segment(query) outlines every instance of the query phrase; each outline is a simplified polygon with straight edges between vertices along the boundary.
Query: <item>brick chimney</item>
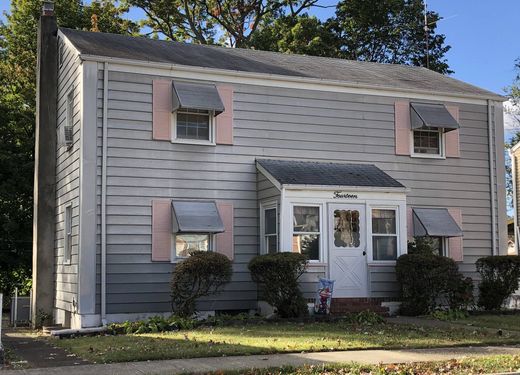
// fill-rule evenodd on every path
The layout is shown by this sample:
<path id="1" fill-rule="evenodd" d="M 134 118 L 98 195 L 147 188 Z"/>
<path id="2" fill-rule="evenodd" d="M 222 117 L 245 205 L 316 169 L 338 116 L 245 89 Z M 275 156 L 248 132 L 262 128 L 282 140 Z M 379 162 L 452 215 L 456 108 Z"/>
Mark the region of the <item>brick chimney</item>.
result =
<path id="1" fill-rule="evenodd" d="M 54 301 L 54 266 L 55 212 L 56 136 L 57 132 L 57 71 L 58 67 L 57 56 L 57 23 L 54 14 L 54 2 L 44 0 L 38 29 L 37 52 L 36 124 L 35 133 L 35 156 L 33 230 L 33 285 L 32 318 L 33 325 L 53 323 L 48 321 L 38 321 L 37 317 L 41 317 L 43 312 L 52 317 Z"/>

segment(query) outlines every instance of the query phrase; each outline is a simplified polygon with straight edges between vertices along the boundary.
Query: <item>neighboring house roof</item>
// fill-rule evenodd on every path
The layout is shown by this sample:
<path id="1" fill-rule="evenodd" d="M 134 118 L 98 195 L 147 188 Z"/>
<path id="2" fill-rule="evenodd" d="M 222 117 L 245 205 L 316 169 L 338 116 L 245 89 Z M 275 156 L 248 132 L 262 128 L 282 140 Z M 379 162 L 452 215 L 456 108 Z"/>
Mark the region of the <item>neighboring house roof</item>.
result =
<path id="1" fill-rule="evenodd" d="M 315 162 L 292 160 L 257 159 L 257 164 L 282 185 L 304 185 L 327 186 L 364 187 L 405 188 L 403 185 L 375 166 L 371 164 L 349 164 L 325 162 Z"/>
<path id="2" fill-rule="evenodd" d="M 334 81 L 352 85 L 382 88 L 442 93 L 449 95 L 460 95 L 489 98 L 503 100 L 501 96 L 494 93 L 424 68 L 404 65 L 364 62 L 342 59 L 279 53 L 245 49 L 192 44 L 96 32 L 90 32 L 61 28 L 59 29 L 81 54 L 85 55 L 181 65 L 186 66 L 275 75 L 318 79 L 328 81 Z"/>

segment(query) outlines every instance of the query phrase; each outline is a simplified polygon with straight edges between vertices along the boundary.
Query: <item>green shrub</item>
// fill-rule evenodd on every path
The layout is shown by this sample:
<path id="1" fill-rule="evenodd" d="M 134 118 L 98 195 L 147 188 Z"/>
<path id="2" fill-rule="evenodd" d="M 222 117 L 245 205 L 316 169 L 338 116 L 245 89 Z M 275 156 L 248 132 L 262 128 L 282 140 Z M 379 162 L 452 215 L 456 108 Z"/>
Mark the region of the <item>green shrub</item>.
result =
<path id="1" fill-rule="evenodd" d="M 152 333 L 174 331 L 194 328 L 200 323 L 194 319 L 181 317 L 173 315 L 167 318 L 160 316 L 152 317 L 146 320 L 136 321 L 133 322 L 127 321 L 123 323 L 114 323 L 109 325 L 108 332 L 112 334 L 135 334 Z"/>
<path id="2" fill-rule="evenodd" d="M 196 300 L 201 297 L 207 296 L 218 293 L 220 288 L 230 281 L 232 276 L 232 263 L 225 255 L 213 252 L 195 251 L 186 259 L 177 264 L 173 273 L 171 286 L 172 298 L 172 305 L 177 315 L 184 317 L 191 317 L 196 311 Z"/>
<path id="3" fill-rule="evenodd" d="M 405 315 L 416 315 L 427 314 L 433 311 L 439 306 L 447 303 L 452 309 L 460 308 L 471 304 L 473 296 L 472 292 L 473 286 L 470 278 L 465 279 L 459 271 L 455 262 L 450 258 L 424 253 L 402 255 L 398 258 L 396 266 L 396 276 L 400 287 L 401 313 Z"/>
<path id="4" fill-rule="evenodd" d="M 466 311 L 468 310 L 452 309 L 448 309 L 450 310 L 437 310 L 431 313 L 431 316 L 436 319 L 444 321 L 451 321 L 463 319 L 467 318 L 470 314 Z"/>
<path id="5" fill-rule="evenodd" d="M 285 318 L 302 316 L 308 313 L 307 305 L 298 285 L 298 278 L 302 275 L 306 268 L 307 264 L 307 258 L 303 255 L 298 253 L 280 252 L 281 253 L 261 255 L 254 257 L 250 262 L 248 266 L 253 280 L 262 285 L 262 298 L 268 303 L 274 307 L 280 316 Z"/>
<path id="6" fill-rule="evenodd" d="M 380 315 L 374 312 L 368 310 L 357 313 L 350 313 L 345 315 L 345 321 L 350 324 L 365 325 L 377 325 L 385 323 L 385 319 Z"/>
<path id="7" fill-rule="evenodd" d="M 520 256 L 488 256 L 477 260 L 476 264 L 477 270 L 480 273 L 482 280 L 479 286 L 479 294 L 478 305 L 486 310 L 491 310 L 500 309 L 505 300 L 515 291 L 518 290 L 520 274 Z"/>

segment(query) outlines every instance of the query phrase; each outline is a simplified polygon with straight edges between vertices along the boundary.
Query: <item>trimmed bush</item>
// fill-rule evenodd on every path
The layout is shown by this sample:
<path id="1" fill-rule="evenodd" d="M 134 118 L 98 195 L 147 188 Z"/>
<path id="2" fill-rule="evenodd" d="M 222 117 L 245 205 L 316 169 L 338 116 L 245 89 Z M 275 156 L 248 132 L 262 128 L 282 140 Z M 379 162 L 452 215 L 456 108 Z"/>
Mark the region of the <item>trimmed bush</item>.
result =
<path id="1" fill-rule="evenodd" d="M 307 264 L 307 258 L 303 255 L 298 253 L 280 252 L 281 253 L 261 255 L 254 257 L 250 262 L 248 266 L 253 280 L 262 285 L 262 298 L 276 309 L 277 314 L 284 318 L 298 317 L 308 313 L 307 305 L 298 285 L 298 278 L 302 275 L 306 268 Z"/>
<path id="2" fill-rule="evenodd" d="M 171 287 L 172 307 L 177 315 L 183 317 L 191 317 L 196 311 L 196 300 L 201 297 L 212 295 L 218 293 L 220 288 L 230 281 L 232 276 L 232 262 L 223 254 L 213 252 L 197 251 L 193 251 L 188 258 L 182 261 L 177 264 L 173 273 Z"/>
<path id="3" fill-rule="evenodd" d="M 446 303 L 452 308 L 457 309 L 469 305 L 472 301 L 472 295 L 473 286 L 470 278 L 465 279 L 459 271 L 457 265 L 451 258 L 428 254 L 424 252 L 420 253 L 403 255 L 398 258 L 396 266 L 396 272 L 397 280 L 400 286 L 401 310 L 402 315 L 418 315 L 427 314 L 433 311 L 438 307 Z"/>
<path id="4" fill-rule="evenodd" d="M 519 286 L 520 270 L 520 256 L 488 256 L 477 260 L 476 264 L 477 270 L 480 273 L 482 280 L 479 286 L 479 294 L 478 305 L 486 310 L 493 310 L 500 309 L 504 302 L 511 294 L 517 290 Z"/>

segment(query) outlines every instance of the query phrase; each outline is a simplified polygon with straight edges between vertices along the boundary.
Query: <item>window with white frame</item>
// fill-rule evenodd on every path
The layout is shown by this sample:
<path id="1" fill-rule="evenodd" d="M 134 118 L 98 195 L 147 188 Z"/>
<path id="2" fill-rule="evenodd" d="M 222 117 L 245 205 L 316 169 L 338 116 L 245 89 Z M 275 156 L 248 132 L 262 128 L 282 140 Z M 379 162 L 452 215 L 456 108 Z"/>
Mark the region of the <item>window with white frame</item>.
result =
<path id="1" fill-rule="evenodd" d="M 72 205 L 68 205 L 65 207 L 64 222 L 64 264 L 70 264 L 71 259 L 72 247 Z"/>
<path id="2" fill-rule="evenodd" d="M 176 112 L 173 113 L 173 132 L 175 141 L 184 142 L 207 143 L 214 143 L 213 118 L 214 116 L 212 111 L 204 110 L 179 108 Z"/>
<path id="3" fill-rule="evenodd" d="M 293 226 L 292 251 L 306 255 L 311 261 L 319 261 L 320 259 L 321 245 L 320 208 L 319 206 L 293 206 Z"/>
<path id="4" fill-rule="evenodd" d="M 442 256 L 448 256 L 448 238 L 444 237 L 439 237 L 422 236 L 414 238 L 414 243 L 420 252 L 422 250 L 419 248 L 426 248 L 434 254 Z"/>
<path id="5" fill-rule="evenodd" d="M 392 261 L 397 259 L 397 247 L 398 243 L 397 226 L 397 213 L 396 209 L 384 208 L 374 208 L 372 211 L 372 257 L 374 261 Z"/>
<path id="6" fill-rule="evenodd" d="M 212 244 L 212 235 L 208 233 L 178 233 L 174 235 L 175 257 L 178 258 L 185 258 L 189 256 L 191 252 L 196 251 L 210 251 Z"/>
<path id="7" fill-rule="evenodd" d="M 444 150 L 443 133 L 442 129 L 434 128 L 430 128 L 424 127 L 422 128 L 413 130 L 413 154 L 417 155 L 428 156 L 444 156 Z"/>
<path id="8" fill-rule="evenodd" d="M 262 249 L 263 253 L 267 253 L 272 254 L 278 252 L 278 235 L 277 230 L 278 224 L 277 211 L 276 204 L 262 207 L 262 218 L 263 222 L 262 229 Z"/>

